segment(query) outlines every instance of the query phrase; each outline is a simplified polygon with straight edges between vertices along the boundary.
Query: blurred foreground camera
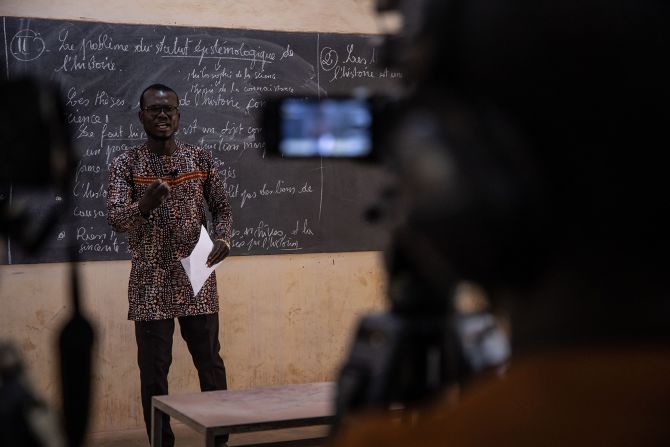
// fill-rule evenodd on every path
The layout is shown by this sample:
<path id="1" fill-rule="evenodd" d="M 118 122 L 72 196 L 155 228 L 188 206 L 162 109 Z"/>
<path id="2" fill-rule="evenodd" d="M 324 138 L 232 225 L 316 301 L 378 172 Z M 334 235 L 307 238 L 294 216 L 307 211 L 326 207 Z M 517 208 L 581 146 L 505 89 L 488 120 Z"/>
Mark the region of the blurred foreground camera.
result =
<path id="1" fill-rule="evenodd" d="M 69 194 L 65 194 L 74 171 L 75 163 L 62 95 L 55 85 L 41 83 L 29 78 L 0 82 L 0 97 L 4 98 L 0 112 L 0 133 L 3 137 L 3 149 L 0 153 L 0 184 L 5 192 L 0 200 L 0 232 L 8 235 L 28 252 L 33 252 L 39 249 L 65 208 Z M 41 212 L 39 217 L 29 211 L 25 205 L 11 199 L 14 188 L 20 188 L 30 196 L 52 191 L 65 199 L 61 203 Z"/>
<path id="2" fill-rule="evenodd" d="M 314 96 L 302 97 L 284 97 L 268 98 L 263 112 L 262 121 L 268 154 L 288 158 L 312 158 L 316 157 L 337 158 L 347 158 L 365 161 L 378 161 L 382 154 L 380 143 L 387 118 L 390 99 L 386 98 L 362 95 L 321 97 Z"/>
<path id="3" fill-rule="evenodd" d="M 3 104 L 0 110 L 0 133 L 3 137 L 3 145 L 12 149 L 0 151 L 0 182 L 11 182 L 24 185 L 47 186 L 53 185 L 61 187 L 67 183 L 73 167 L 73 160 L 63 101 L 60 92 L 55 85 L 42 84 L 30 79 L 25 78 L 20 80 L 0 82 L 0 95 L 3 99 Z"/>

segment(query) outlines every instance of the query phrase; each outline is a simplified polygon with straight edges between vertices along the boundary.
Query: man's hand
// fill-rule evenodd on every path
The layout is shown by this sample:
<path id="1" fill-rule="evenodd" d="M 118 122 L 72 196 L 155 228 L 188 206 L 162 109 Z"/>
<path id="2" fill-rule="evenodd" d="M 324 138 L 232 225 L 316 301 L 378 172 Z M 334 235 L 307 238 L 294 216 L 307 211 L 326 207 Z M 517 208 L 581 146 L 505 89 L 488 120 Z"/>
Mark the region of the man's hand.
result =
<path id="1" fill-rule="evenodd" d="M 168 184 L 160 179 L 158 179 L 150 185 L 141 198 L 138 205 L 141 214 L 146 216 L 154 209 L 160 206 L 169 197 L 170 189 Z"/>
<path id="2" fill-rule="evenodd" d="M 207 261 L 207 266 L 210 267 L 215 264 L 221 261 L 227 257 L 230 251 L 230 247 L 228 243 L 222 239 L 216 239 L 212 250 L 209 255 Z"/>

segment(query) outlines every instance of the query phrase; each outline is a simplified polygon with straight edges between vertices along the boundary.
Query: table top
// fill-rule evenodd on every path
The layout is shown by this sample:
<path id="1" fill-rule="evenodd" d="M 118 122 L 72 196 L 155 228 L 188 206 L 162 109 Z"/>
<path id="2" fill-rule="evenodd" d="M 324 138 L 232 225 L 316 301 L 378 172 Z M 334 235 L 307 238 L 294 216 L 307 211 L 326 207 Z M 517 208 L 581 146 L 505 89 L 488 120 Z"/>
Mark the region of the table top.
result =
<path id="1" fill-rule="evenodd" d="M 180 394 L 152 397 L 153 405 L 160 410 L 182 421 L 194 429 L 203 433 L 212 428 L 231 429 L 226 431 L 235 432 L 326 423 L 334 417 L 335 411 L 334 403 L 335 385 L 332 381 L 319 383 L 299 384 L 241 390 L 213 391 L 188 394 Z"/>

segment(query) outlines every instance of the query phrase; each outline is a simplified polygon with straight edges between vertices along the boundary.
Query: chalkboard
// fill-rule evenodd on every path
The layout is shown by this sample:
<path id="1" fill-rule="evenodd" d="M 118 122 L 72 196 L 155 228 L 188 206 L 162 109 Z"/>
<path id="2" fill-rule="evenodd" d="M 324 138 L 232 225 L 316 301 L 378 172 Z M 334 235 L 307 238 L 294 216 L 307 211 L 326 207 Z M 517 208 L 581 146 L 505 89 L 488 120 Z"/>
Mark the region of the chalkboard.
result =
<path id="1" fill-rule="evenodd" d="M 71 206 L 39 254 L 28 256 L 8 240 L 8 263 L 57 262 L 67 260 L 67 249 L 72 243 L 82 260 L 129 259 L 125 236 L 112 231 L 107 223 L 105 202 L 109 163 L 120 153 L 143 142 L 145 135 L 137 117 L 140 93 L 146 86 L 158 82 L 172 86 L 180 96 L 181 127 L 177 138 L 212 151 L 232 202 L 234 223 L 232 255 L 381 250 L 388 240 L 388 231 L 364 221 L 364 210 L 374 204 L 387 178 L 381 168 L 348 161 L 321 160 L 298 161 L 267 158 L 259 119 L 264 97 L 271 95 L 316 95 L 323 97 L 350 93 L 360 87 L 376 93 L 390 92 L 398 84 L 402 74 L 377 65 L 378 51 L 371 42 L 370 36 L 119 24 L 31 19 L 4 17 L 3 22 L 5 49 L 1 56 L 3 78 L 14 79 L 27 74 L 58 82 L 67 101 L 68 116 L 79 161 L 75 172 Z M 18 202 L 30 194 L 16 184 L 0 192 L 11 201 Z M 37 209 L 45 209 L 64 198 L 42 191 Z"/>

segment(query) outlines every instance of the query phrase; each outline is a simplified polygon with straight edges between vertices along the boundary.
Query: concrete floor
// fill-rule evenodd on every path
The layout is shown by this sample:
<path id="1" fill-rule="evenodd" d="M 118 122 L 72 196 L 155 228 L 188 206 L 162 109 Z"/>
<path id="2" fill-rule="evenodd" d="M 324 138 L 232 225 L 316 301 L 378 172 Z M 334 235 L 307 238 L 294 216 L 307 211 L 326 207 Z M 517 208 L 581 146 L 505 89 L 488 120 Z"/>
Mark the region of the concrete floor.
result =
<path id="1" fill-rule="evenodd" d="M 229 445 L 231 446 L 245 444 L 324 436 L 327 432 L 327 426 L 316 426 L 314 427 L 276 430 L 256 433 L 248 433 L 231 435 Z M 141 429 L 93 433 L 88 436 L 87 447 L 148 447 L 149 443 L 145 430 Z M 175 434 L 175 447 L 204 447 L 204 437 L 184 424 L 172 422 L 172 427 Z"/>

